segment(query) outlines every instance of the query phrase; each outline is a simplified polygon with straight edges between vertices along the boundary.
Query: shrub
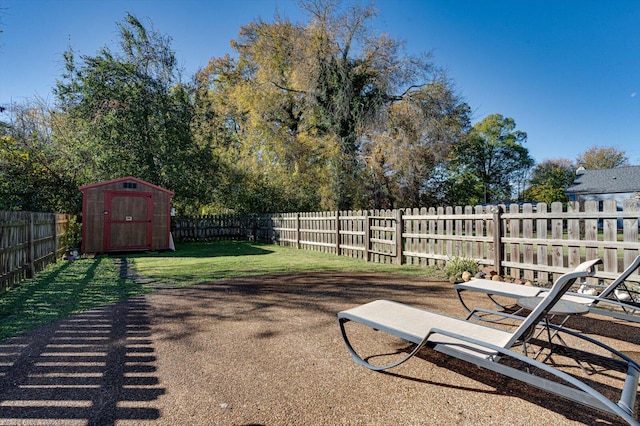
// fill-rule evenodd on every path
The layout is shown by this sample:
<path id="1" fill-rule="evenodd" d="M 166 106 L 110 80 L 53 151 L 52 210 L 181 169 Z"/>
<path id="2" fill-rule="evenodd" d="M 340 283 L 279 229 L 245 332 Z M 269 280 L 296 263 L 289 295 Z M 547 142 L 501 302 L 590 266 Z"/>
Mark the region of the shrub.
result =
<path id="1" fill-rule="evenodd" d="M 65 233 L 61 236 L 61 245 L 67 249 L 75 248 L 79 248 L 81 243 L 82 224 L 78 222 L 76 218 L 72 217 L 68 222 L 68 226 Z"/>
<path id="2" fill-rule="evenodd" d="M 471 276 L 475 276 L 479 270 L 478 263 L 474 260 L 469 258 L 459 257 L 452 257 L 448 259 L 445 268 L 445 272 L 448 278 L 452 282 L 462 282 L 462 274 L 465 272 L 469 272 Z"/>

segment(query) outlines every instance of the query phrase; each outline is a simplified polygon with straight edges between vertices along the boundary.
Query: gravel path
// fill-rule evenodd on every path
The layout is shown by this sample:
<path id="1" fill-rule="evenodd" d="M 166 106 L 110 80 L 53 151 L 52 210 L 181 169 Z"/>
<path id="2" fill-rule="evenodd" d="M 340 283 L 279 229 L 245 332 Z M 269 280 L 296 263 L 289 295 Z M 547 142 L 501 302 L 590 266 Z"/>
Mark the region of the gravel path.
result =
<path id="1" fill-rule="evenodd" d="M 615 420 L 506 378 L 428 350 L 403 365 L 386 373 L 374 373 L 352 362 L 342 342 L 336 318 L 336 312 L 374 299 L 387 298 L 462 317 L 463 311 L 449 283 L 427 281 L 422 278 L 381 274 L 322 272 L 240 278 L 182 288 L 168 289 L 85 313 L 39 329 L 0 344 L 0 425 L 24 424 L 55 425 L 374 425 L 489 425 L 522 424 L 532 425 L 615 424 Z M 601 339 L 631 353 L 640 353 L 639 327 L 589 315 L 571 320 L 569 326 L 600 335 Z M 401 354 L 407 349 L 402 343 L 386 341 L 377 333 L 355 330 L 353 338 L 371 342 L 371 350 Z"/>

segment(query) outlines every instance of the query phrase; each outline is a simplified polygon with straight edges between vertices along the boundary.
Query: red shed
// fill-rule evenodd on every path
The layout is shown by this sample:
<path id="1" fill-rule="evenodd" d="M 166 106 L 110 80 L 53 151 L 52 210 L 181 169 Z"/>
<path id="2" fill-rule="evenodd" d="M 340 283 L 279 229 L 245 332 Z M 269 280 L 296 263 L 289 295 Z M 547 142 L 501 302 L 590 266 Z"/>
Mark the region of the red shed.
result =
<path id="1" fill-rule="evenodd" d="M 163 250 L 172 248 L 170 229 L 170 203 L 173 192 L 131 176 L 78 187 L 83 194 L 82 251 L 92 253 L 140 250 Z"/>

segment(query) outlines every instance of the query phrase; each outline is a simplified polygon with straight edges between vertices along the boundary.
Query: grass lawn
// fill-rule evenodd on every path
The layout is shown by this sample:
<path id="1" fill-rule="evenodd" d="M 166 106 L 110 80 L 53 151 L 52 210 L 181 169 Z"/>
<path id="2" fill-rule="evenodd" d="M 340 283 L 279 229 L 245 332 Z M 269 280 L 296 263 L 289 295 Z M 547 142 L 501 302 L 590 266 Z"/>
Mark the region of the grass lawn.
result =
<path id="1" fill-rule="evenodd" d="M 388 264 L 369 263 L 359 260 L 328 253 L 295 249 L 288 247 L 242 241 L 224 241 L 207 243 L 191 243 L 178 245 L 176 251 L 130 256 L 138 272 L 144 276 L 179 285 L 185 285 L 232 277 L 303 271 L 365 271 L 397 273 L 428 276 L 435 278 L 443 272 L 430 268 L 406 265 L 401 266 Z"/>
<path id="2" fill-rule="evenodd" d="M 157 282 L 146 285 L 137 284 L 133 280 L 121 278 L 112 257 L 104 256 L 73 261 L 61 261 L 48 267 L 32 279 L 23 282 L 0 296 L 0 341 L 73 314 L 113 303 L 119 300 L 152 292 L 161 284 L 183 286 L 220 279 L 233 277 L 301 271 L 318 271 L 322 270 L 384 272 L 427 276 L 445 279 L 442 272 L 431 268 L 377 264 L 326 253 L 302 250 L 265 244 L 236 241 L 178 244 L 175 252 L 128 255 L 140 275 L 155 278 Z"/>
<path id="3" fill-rule="evenodd" d="M 24 281 L 0 296 L 0 341 L 37 327 L 78 313 L 150 291 L 148 287 L 141 286 L 128 279 L 121 279 L 110 257 L 98 257 L 93 259 L 82 259 L 74 261 L 59 261 L 37 274 L 35 278 Z"/>

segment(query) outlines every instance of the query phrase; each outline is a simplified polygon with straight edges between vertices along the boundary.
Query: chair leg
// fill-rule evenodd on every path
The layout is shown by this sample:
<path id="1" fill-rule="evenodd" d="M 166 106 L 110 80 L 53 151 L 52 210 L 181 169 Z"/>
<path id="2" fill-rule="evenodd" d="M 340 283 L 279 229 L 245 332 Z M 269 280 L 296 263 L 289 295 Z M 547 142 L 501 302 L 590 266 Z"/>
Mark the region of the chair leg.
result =
<path id="1" fill-rule="evenodd" d="M 407 361 L 420 351 L 426 344 L 431 333 L 427 334 L 421 342 L 417 344 L 415 348 L 406 356 L 399 361 L 385 366 L 376 366 L 369 363 L 362 358 L 355 350 L 348 339 L 344 324 L 345 323 L 351 321 L 344 318 L 339 318 L 339 324 L 343 340 L 354 361 L 358 364 L 375 371 L 383 371 L 400 365 Z"/>
<path id="2" fill-rule="evenodd" d="M 620 406 L 631 414 L 633 414 L 637 393 L 640 371 L 635 368 L 636 367 L 630 365 L 627 372 L 627 379 L 626 377 L 620 400 L 618 404 Z"/>

